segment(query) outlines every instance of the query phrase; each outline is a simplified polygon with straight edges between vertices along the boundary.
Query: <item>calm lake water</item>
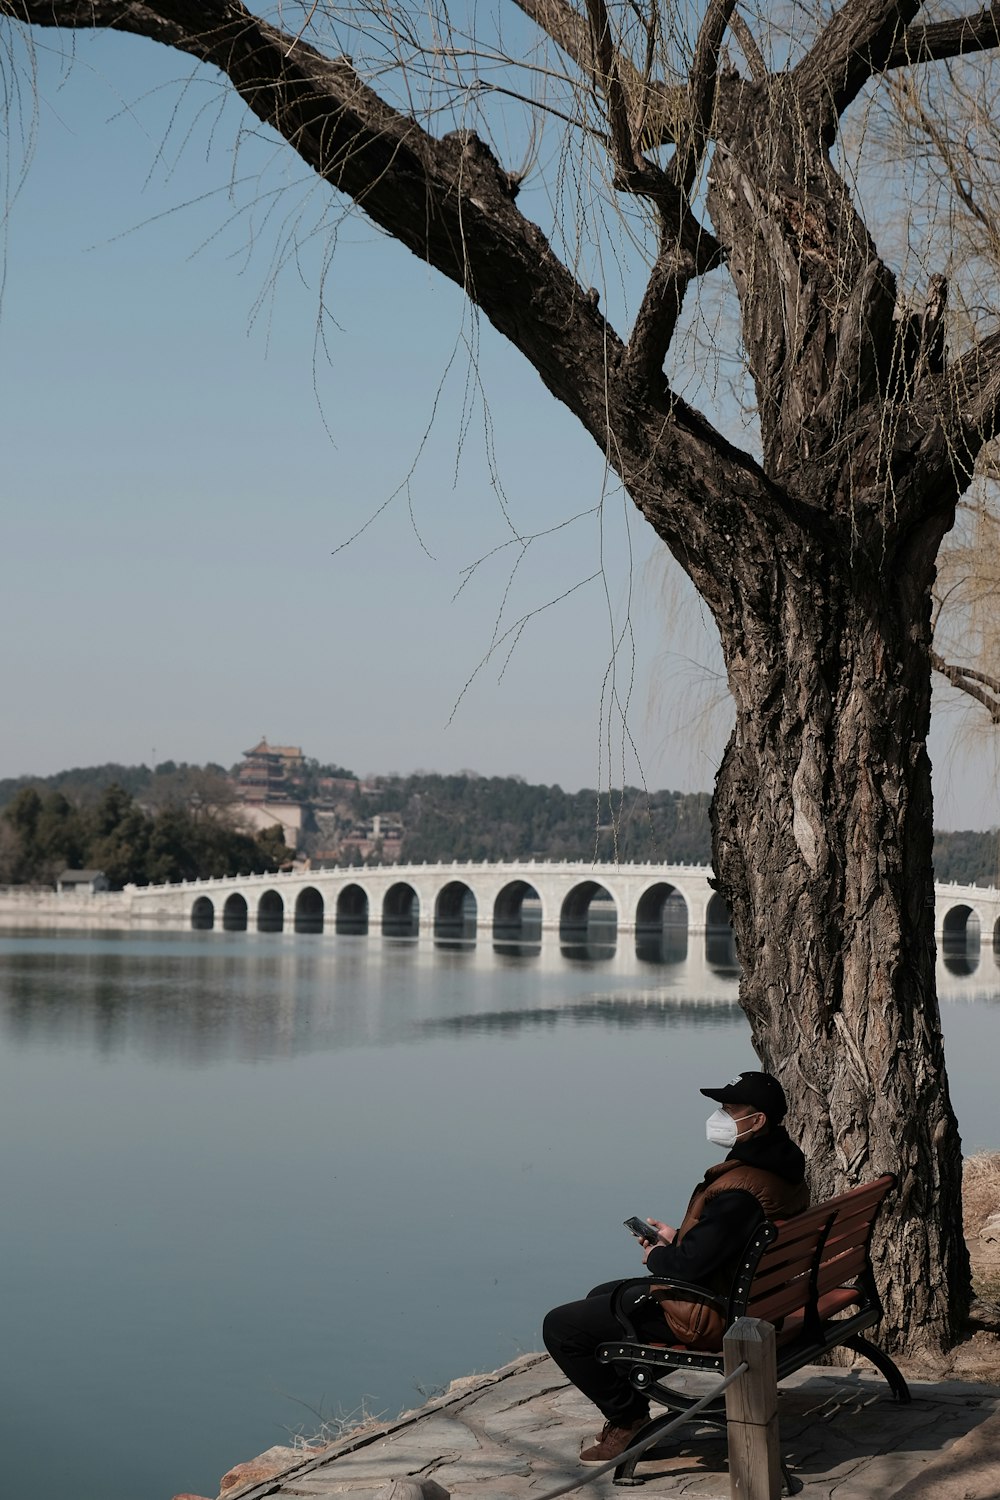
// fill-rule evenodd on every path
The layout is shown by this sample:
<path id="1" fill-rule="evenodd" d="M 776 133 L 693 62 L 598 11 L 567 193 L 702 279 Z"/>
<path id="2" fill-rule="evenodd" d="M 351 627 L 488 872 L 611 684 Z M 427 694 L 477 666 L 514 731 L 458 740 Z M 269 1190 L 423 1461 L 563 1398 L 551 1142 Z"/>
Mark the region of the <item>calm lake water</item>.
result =
<path id="1" fill-rule="evenodd" d="M 707 964 L 698 939 L 684 962 L 644 963 L 626 950 L 607 960 L 564 957 L 556 946 L 530 958 L 370 938 L 214 933 L 164 935 L 0 935 L 0 1096 L 5 1116 L 0 1237 L 4 1494 L 86 1500 L 167 1500 L 178 1490 L 215 1495 L 222 1472 L 270 1445 L 360 1412 L 396 1414 L 463 1373 L 491 1369 L 538 1344 L 544 1310 L 639 1263 L 621 1220 L 631 1213 L 675 1217 L 698 1170 L 715 1157 L 702 1132 L 708 1107 L 696 1090 L 755 1064 L 725 951 Z M 967 1150 L 1000 1146 L 993 1075 L 1000 1046 L 1000 969 L 987 951 L 972 973 L 940 973 L 952 1088 Z"/>

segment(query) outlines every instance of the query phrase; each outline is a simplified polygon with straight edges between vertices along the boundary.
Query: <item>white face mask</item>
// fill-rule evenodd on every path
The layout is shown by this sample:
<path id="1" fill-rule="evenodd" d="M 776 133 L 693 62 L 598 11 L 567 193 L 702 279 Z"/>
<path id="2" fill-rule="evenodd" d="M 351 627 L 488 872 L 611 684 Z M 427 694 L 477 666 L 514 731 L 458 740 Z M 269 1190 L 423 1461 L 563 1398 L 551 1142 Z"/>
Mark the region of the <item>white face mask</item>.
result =
<path id="1" fill-rule="evenodd" d="M 706 1121 L 706 1137 L 709 1142 L 728 1149 L 735 1145 L 738 1138 L 737 1122 L 723 1110 L 719 1109 L 713 1112 Z"/>
<path id="2" fill-rule="evenodd" d="M 751 1133 L 751 1130 L 740 1131 L 736 1120 L 722 1109 L 713 1112 L 706 1122 L 706 1138 L 714 1144 L 729 1149 L 733 1147 L 742 1136 Z"/>

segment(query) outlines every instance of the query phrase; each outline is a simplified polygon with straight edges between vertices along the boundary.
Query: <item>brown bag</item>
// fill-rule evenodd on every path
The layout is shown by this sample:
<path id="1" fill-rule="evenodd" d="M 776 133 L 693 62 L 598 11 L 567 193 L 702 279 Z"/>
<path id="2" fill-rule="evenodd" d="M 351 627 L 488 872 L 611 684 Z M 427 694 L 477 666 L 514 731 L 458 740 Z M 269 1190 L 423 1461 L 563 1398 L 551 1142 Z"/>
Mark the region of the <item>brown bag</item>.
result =
<path id="1" fill-rule="evenodd" d="M 726 1324 L 723 1314 L 705 1302 L 690 1299 L 688 1295 L 664 1286 L 651 1288 L 650 1295 L 659 1303 L 668 1326 L 676 1341 L 695 1350 L 714 1352 L 721 1350 Z"/>

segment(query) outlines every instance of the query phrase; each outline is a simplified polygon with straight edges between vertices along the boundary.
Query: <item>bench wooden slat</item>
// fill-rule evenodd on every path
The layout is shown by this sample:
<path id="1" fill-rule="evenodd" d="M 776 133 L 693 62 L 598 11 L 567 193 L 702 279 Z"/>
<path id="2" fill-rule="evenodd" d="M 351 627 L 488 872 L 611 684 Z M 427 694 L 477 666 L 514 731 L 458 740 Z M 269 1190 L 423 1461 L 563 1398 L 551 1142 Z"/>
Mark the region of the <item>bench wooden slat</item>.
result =
<path id="1" fill-rule="evenodd" d="M 817 1235 L 825 1234 L 832 1217 L 830 1213 L 811 1212 L 800 1219 L 784 1221 L 777 1226 L 777 1236 L 766 1248 L 760 1258 L 761 1265 L 788 1256 L 794 1255 L 799 1247 L 816 1244 Z"/>
<path id="2" fill-rule="evenodd" d="M 810 1263 L 805 1263 L 792 1275 L 783 1272 L 772 1277 L 755 1279 L 749 1295 L 745 1298 L 746 1316 L 763 1316 L 755 1310 L 759 1302 L 780 1292 L 786 1287 L 794 1286 L 798 1295 L 808 1297 L 811 1268 Z"/>
<path id="3" fill-rule="evenodd" d="M 752 1286 L 754 1290 L 759 1292 L 795 1279 L 799 1276 L 810 1274 L 818 1256 L 818 1245 L 815 1237 L 808 1248 L 808 1252 L 797 1255 L 794 1260 L 765 1266 L 753 1277 Z"/>
<path id="4" fill-rule="evenodd" d="M 827 1200 L 820 1206 L 829 1211 L 838 1211 L 846 1205 L 852 1208 L 859 1208 L 873 1198 L 880 1203 L 895 1182 L 891 1174 L 886 1174 L 857 1188 L 846 1191 Z"/>
<path id="5" fill-rule="evenodd" d="M 756 1274 L 779 1268 L 783 1265 L 792 1265 L 803 1259 L 815 1254 L 817 1245 L 826 1236 L 828 1220 L 824 1220 L 807 1233 L 786 1237 L 780 1237 L 762 1256 L 758 1265 Z"/>
<path id="6" fill-rule="evenodd" d="M 816 1280 L 816 1288 L 819 1295 L 853 1280 L 865 1270 L 868 1262 L 867 1253 L 863 1246 L 828 1263 L 824 1263 L 818 1270 Z"/>
<path id="7" fill-rule="evenodd" d="M 746 1316 L 763 1319 L 769 1322 L 778 1323 L 803 1307 L 804 1293 L 793 1287 L 787 1287 L 759 1300 L 754 1300 L 747 1308 Z"/>
<path id="8" fill-rule="evenodd" d="M 773 1251 L 762 1257 L 754 1274 L 756 1281 L 762 1277 L 773 1278 L 782 1274 L 793 1275 L 799 1267 L 809 1267 L 813 1261 L 825 1230 L 818 1229 L 810 1237 L 799 1240 L 792 1246 L 782 1246 L 778 1252 Z"/>
<path id="9" fill-rule="evenodd" d="M 814 1233 L 816 1229 L 826 1224 L 838 1211 L 828 1203 L 823 1203 L 789 1219 L 778 1221 L 777 1227 L 779 1232 L 778 1238 L 766 1253 L 773 1253 L 779 1245 L 793 1243 L 796 1238 L 804 1238 Z"/>
<path id="10" fill-rule="evenodd" d="M 874 1220 L 881 1205 L 883 1195 L 861 1203 L 847 1202 L 833 1209 L 837 1223 L 843 1224 Z"/>
<path id="11" fill-rule="evenodd" d="M 763 1316 L 756 1311 L 758 1303 L 782 1291 L 787 1287 L 795 1287 L 796 1294 L 802 1297 L 808 1297 L 812 1272 L 811 1262 L 807 1262 L 797 1269 L 793 1275 L 782 1273 L 762 1278 L 755 1278 L 749 1293 L 745 1300 L 746 1316 Z"/>
<path id="12" fill-rule="evenodd" d="M 859 1243 L 865 1243 L 876 1217 L 875 1212 L 847 1219 L 837 1218 L 832 1224 L 827 1240 L 830 1254 L 836 1254 L 839 1246 L 849 1247 Z"/>

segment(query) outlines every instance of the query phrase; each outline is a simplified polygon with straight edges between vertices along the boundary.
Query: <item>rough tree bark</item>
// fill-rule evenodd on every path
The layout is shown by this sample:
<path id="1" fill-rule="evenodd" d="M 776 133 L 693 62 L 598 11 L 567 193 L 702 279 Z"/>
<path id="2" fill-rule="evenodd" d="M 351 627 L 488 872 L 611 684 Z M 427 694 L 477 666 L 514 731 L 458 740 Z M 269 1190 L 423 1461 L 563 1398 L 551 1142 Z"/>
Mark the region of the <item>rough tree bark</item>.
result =
<path id="1" fill-rule="evenodd" d="M 462 287 L 591 433 L 648 520 L 701 591 L 720 629 L 737 724 L 719 773 L 713 812 L 716 879 L 731 908 L 743 974 L 741 994 L 761 1059 L 785 1082 L 818 1191 L 827 1192 L 891 1169 L 902 1185 L 877 1253 L 896 1346 L 947 1346 L 961 1329 L 970 1285 L 960 1214 L 961 1148 L 948 1094 L 934 981 L 931 782 L 927 751 L 931 658 L 930 593 L 938 548 L 980 450 L 998 431 L 1000 340 L 994 335 L 944 363 L 944 284 L 933 282 L 922 314 L 909 313 L 828 152 L 844 111 L 875 76 L 998 45 L 995 13 L 915 27 L 916 0 L 846 0 L 794 63 L 772 72 L 731 0 L 709 0 L 684 83 L 662 81 L 615 43 L 617 22 L 602 0 L 516 0 L 560 48 L 606 116 L 615 190 L 647 202 L 659 233 L 654 263 L 630 337 L 622 338 L 516 203 L 518 183 L 472 133 L 435 137 L 377 96 L 347 58 L 329 58 L 234 2 L 0 0 L 0 13 L 39 26 L 111 27 L 158 39 L 221 69 L 255 114 L 273 126 L 312 168 L 398 240 Z M 740 301 L 744 350 L 757 392 L 763 461 L 738 450 L 669 388 L 662 369 L 690 281 L 725 265 Z M 746 77 L 720 56 L 728 27 L 747 61 Z M 711 231 L 700 219 L 696 181 L 707 175 Z"/>

